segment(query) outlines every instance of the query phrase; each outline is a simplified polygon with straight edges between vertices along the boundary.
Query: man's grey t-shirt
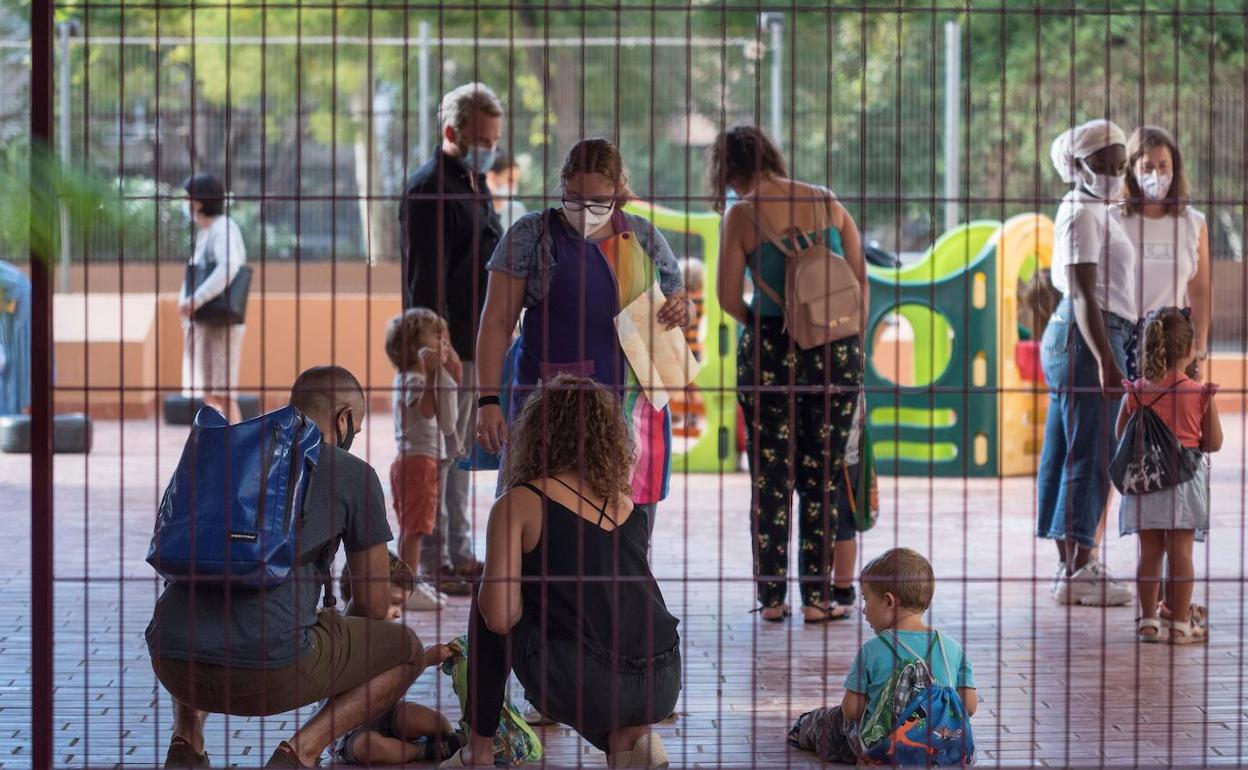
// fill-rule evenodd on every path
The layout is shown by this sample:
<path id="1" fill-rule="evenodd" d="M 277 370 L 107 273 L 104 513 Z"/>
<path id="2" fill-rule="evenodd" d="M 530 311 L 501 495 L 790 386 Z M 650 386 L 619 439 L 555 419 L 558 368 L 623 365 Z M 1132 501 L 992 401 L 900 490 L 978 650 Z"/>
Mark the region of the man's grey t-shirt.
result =
<path id="1" fill-rule="evenodd" d="M 261 590 L 169 584 L 158 599 L 146 635 L 149 651 L 155 657 L 243 668 L 278 668 L 293 664 L 310 646 L 309 629 L 316 623 L 327 566 L 316 560 L 297 568 L 283 585 Z M 303 505 L 304 518 L 300 531 L 300 551 L 305 560 L 322 552 L 326 544 L 339 538 L 347 552 L 360 551 L 393 539 L 386 517 L 383 491 L 375 470 L 364 461 L 329 444 L 322 444 L 317 465 L 311 476 Z"/>

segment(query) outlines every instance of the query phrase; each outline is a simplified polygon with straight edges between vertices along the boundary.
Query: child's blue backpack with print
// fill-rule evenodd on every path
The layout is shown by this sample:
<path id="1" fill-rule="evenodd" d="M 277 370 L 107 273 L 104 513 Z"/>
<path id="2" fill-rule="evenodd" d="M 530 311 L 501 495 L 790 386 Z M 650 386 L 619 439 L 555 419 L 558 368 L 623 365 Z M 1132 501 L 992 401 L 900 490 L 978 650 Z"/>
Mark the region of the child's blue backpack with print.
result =
<path id="1" fill-rule="evenodd" d="M 300 561 L 297 542 L 305 489 L 319 455 L 322 436 L 317 426 L 293 407 L 288 406 L 233 426 L 217 410 L 206 406 L 198 412 L 177 467 L 161 501 L 147 560 L 167 581 L 251 588 L 269 587 L 283 583 Z M 333 594 L 326 594 L 327 606 Z"/>
<path id="2" fill-rule="evenodd" d="M 974 762 L 974 744 L 970 720 L 954 682 L 944 683 L 935 680 L 926 659 L 913 651 L 895 633 L 891 633 L 895 654 L 899 648 L 908 654 L 909 659 L 898 659 L 898 665 L 871 711 L 865 715 L 850 740 L 861 764 L 911 767 L 948 766 L 967 766 Z M 953 675 L 938 631 L 934 631 L 933 648 L 939 647 L 945 671 Z"/>

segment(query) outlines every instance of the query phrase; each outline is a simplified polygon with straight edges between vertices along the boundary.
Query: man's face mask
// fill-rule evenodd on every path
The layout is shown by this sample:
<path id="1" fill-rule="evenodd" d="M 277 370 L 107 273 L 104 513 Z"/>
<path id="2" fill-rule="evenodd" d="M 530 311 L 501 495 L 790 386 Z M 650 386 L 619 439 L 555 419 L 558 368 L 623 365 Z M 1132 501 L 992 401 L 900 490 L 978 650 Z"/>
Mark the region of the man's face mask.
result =
<path id="1" fill-rule="evenodd" d="M 348 409 L 346 412 L 346 430 L 345 435 L 338 429 L 336 420 L 335 429 L 337 434 L 335 443 L 337 447 L 345 451 L 349 451 L 354 439 L 356 433 L 354 424 L 352 411 Z"/>

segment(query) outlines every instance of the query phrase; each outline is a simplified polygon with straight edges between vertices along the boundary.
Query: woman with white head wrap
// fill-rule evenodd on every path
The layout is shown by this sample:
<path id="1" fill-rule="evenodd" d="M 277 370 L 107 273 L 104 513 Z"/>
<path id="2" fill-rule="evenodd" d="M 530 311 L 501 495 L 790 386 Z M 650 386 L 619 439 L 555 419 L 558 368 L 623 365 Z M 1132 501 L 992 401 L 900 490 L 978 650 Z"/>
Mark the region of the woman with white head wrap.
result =
<path id="1" fill-rule="evenodd" d="M 1051 396 L 1038 475 L 1038 536 L 1056 540 L 1060 562 L 1053 588 L 1054 599 L 1062 604 L 1115 605 L 1131 603 L 1133 595 L 1128 585 L 1112 580 L 1095 556 L 1095 543 L 1110 491 L 1108 470 L 1119 389 L 1124 376 L 1127 343 L 1137 315 L 1134 285 L 1137 256 L 1120 219 L 1119 203 L 1126 166 L 1126 135 L 1116 124 L 1099 118 L 1064 132 L 1053 143 L 1050 156 L 1062 180 L 1074 186 L 1064 197 L 1056 215 L 1052 267 L 1052 283 L 1064 296 L 1045 331 L 1041 345 L 1041 359 Z"/>

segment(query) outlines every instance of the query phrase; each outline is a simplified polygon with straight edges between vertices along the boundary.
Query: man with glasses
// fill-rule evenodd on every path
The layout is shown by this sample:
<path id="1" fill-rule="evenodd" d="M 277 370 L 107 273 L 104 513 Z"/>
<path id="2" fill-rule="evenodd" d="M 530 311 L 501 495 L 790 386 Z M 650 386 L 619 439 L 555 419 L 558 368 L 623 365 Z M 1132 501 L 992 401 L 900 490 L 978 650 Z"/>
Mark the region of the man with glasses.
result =
<path id="1" fill-rule="evenodd" d="M 470 83 L 451 90 L 442 100 L 440 110 L 442 141 L 429 160 L 410 177 L 400 209 L 404 269 L 403 307 L 428 307 L 447 320 L 452 346 L 465 366 L 458 396 L 460 421 L 457 427 L 461 446 L 466 446 L 475 417 L 477 383 L 474 350 L 477 324 L 484 300 L 487 281 L 485 265 L 503 233 L 484 174 L 492 168 L 502 132 L 502 104 L 493 91 L 482 83 Z M 469 474 L 452 461 L 445 477 L 443 515 L 438 517 L 433 536 L 423 539 L 422 570 L 435 579 L 441 592 L 458 595 L 471 594 L 470 580 L 480 576 L 483 565 L 474 557 L 468 512 Z"/>

